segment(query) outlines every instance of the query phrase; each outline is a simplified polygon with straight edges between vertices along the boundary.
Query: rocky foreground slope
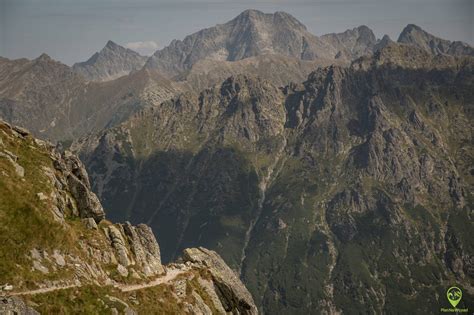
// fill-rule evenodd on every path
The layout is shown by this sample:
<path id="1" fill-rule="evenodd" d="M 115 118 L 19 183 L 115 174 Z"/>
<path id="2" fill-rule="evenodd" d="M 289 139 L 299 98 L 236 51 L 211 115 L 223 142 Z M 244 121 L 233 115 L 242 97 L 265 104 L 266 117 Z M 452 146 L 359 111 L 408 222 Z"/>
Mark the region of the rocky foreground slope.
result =
<path id="1" fill-rule="evenodd" d="M 93 179 L 94 189 L 110 210 L 114 220 L 128 219 L 147 222 L 161 239 L 164 260 L 174 259 L 184 247 L 199 244 L 217 251 L 245 282 L 259 307 L 267 314 L 311 313 L 316 309 L 322 313 L 385 313 L 437 313 L 442 305 L 446 308 L 445 289 L 454 284 L 462 286 L 467 302 L 473 297 L 473 241 L 469 234 L 472 229 L 473 153 L 472 149 L 474 65 L 472 57 L 437 56 L 415 45 L 389 43 L 372 56 L 360 58 L 349 67 L 332 66 L 316 70 L 303 82 L 280 88 L 265 80 L 251 76 L 234 76 L 197 96 L 184 95 L 138 113 L 119 126 L 75 144 Z"/>
<path id="2" fill-rule="evenodd" d="M 250 294 L 233 272 L 215 252 L 202 248 L 185 249 L 179 262 L 163 266 L 161 262 L 160 248 L 151 230 L 147 225 L 113 224 L 106 220 L 102 206 L 95 194 L 91 192 L 87 173 L 78 158 L 67 151 L 61 154 L 48 143 L 34 138 L 26 131 L 0 121 L 0 272 L 0 314 L 73 314 L 172 314 L 256 314 L 256 308 Z"/>

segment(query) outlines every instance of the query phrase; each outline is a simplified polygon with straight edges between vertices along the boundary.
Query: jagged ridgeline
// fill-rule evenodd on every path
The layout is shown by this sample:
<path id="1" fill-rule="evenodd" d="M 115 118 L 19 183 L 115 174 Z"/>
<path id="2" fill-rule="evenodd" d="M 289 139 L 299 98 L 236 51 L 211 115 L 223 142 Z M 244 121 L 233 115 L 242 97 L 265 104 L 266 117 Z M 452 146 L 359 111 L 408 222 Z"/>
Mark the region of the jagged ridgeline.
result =
<path id="1" fill-rule="evenodd" d="M 278 88 L 269 81 L 250 76 L 235 76 L 197 95 L 187 94 L 140 112 L 119 126 L 75 144 L 94 179 L 94 187 L 116 221 L 128 219 L 148 223 L 161 239 L 164 261 L 172 260 L 185 247 L 199 244 L 218 251 L 230 266 L 239 272 L 261 310 L 269 314 L 325 312 L 370 312 L 381 313 L 438 312 L 440 305 L 446 304 L 445 291 L 454 282 L 466 288 L 464 304 L 472 298 L 473 265 L 472 216 L 472 184 L 473 58 L 433 54 L 412 45 L 390 43 L 371 57 L 360 58 L 349 67 L 331 66 L 314 71 L 304 83 Z"/>
<path id="2" fill-rule="evenodd" d="M 97 197 L 90 189 L 88 175 L 79 159 L 67 151 L 61 154 L 49 143 L 33 138 L 28 131 L 0 121 L 0 314 L 101 314 L 228 314 L 256 314 L 257 310 L 250 294 L 234 273 L 216 253 L 203 248 L 186 249 L 178 263 L 163 266 L 161 262 L 160 249 L 153 233 L 147 225 L 113 224 L 106 220 L 104 211 Z"/>

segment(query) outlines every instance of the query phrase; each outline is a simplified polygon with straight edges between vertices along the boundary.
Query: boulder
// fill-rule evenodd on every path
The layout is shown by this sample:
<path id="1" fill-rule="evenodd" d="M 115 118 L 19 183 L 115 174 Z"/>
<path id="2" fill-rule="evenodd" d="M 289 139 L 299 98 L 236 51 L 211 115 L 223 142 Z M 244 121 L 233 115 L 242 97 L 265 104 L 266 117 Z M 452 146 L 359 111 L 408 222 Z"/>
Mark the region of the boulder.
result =
<path id="1" fill-rule="evenodd" d="M 20 165 L 17 163 L 18 157 L 12 154 L 6 150 L 3 151 L 5 152 L 0 152 L 0 157 L 2 157 L 8 159 L 13 166 L 17 175 L 20 177 L 24 177 L 25 173 L 24 168 Z"/>
<path id="2" fill-rule="evenodd" d="M 27 305 L 26 304 L 21 298 L 13 296 L 14 297 L 0 297 L 0 314 L 4 314 L 11 315 L 9 314 L 34 315 L 40 315 L 40 313 L 36 311 L 32 308 Z"/>
<path id="3" fill-rule="evenodd" d="M 184 262 L 190 261 L 191 262 L 202 266 L 208 268 L 211 273 L 216 289 L 218 295 L 223 306 L 226 311 L 236 314 L 258 314 L 257 308 L 251 295 L 247 289 L 236 275 L 218 254 L 214 251 L 200 247 L 198 248 L 193 248 L 185 249 L 183 253 L 183 258 Z"/>
<path id="4" fill-rule="evenodd" d="M 90 190 L 88 186 L 72 173 L 67 177 L 67 182 L 71 193 L 76 200 L 79 213 L 80 217 L 85 218 L 93 218 L 97 223 L 105 218 L 105 213 L 99 200 L 95 194 Z"/>
<path id="5" fill-rule="evenodd" d="M 86 228 L 93 230 L 97 230 L 98 228 L 98 227 L 94 219 L 92 218 L 84 218 L 86 219 L 82 219 L 83 224 L 87 227 Z"/>
<path id="6" fill-rule="evenodd" d="M 54 252 L 52 256 L 54 259 L 57 265 L 64 267 L 66 264 L 66 262 L 63 255 L 61 255 L 61 254 L 58 250 L 54 250 Z"/>
<path id="7" fill-rule="evenodd" d="M 119 264 L 124 265 L 122 266 L 128 267 L 132 263 L 129 258 L 128 253 L 128 252 L 125 241 L 122 234 L 118 228 L 113 225 L 112 225 L 107 228 L 108 233 L 107 233 L 112 245 L 112 246 L 115 250 L 117 254 Z"/>
<path id="8" fill-rule="evenodd" d="M 121 276 L 126 278 L 127 276 L 128 278 L 129 273 L 127 268 L 120 264 L 117 266 L 117 270 Z"/>
<path id="9" fill-rule="evenodd" d="M 142 268 L 143 273 L 147 276 L 164 273 L 163 267 L 161 264 L 161 257 L 159 245 L 150 227 L 143 224 L 137 226 L 133 226 L 127 221 L 126 223 L 122 225 L 125 235 L 126 235 L 132 251 L 135 256 L 136 264 Z"/>

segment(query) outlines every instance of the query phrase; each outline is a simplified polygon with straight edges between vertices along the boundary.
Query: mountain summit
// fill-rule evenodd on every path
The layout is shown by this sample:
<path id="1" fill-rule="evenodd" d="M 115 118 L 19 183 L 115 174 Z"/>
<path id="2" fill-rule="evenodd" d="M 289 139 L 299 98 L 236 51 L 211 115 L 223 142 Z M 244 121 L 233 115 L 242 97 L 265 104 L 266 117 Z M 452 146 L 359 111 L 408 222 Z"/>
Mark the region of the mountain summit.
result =
<path id="1" fill-rule="evenodd" d="M 439 38 L 427 32 L 420 27 L 413 24 L 408 24 L 403 30 L 398 38 L 398 42 L 417 46 L 433 54 L 465 55 L 474 55 L 474 49 L 465 43 L 458 41 L 451 41 Z"/>
<path id="2" fill-rule="evenodd" d="M 86 61 L 77 63 L 73 65 L 73 69 L 90 81 L 105 81 L 112 80 L 130 73 L 131 71 L 138 70 L 143 66 L 147 58 L 130 49 L 121 46 L 110 40 L 109 40 L 101 51 L 97 52 Z"/>
<path id="3" fill-rule="evenodd" d="M 377 43 L 377 39 L 373 32 L 369 27 L 362 25 L 351 30 L 347 30 L 342 33 L 324 35 L 320 38 L 328 42 L 338 50 L 339 52 L 336 58 L 340 58 L 344 57 L 350 60 L 357 58 L 363 55 L 372 53 Z"/>
<path id="4" fill-rule="evenodd" d="M 175 40 L 167 47 L 156 52 L 147 62 L 146 67 L 158 69 L 169 76 L 175 76 L 189 69 L 200 60 L 207 59 L 222 61 L 235 61 L 266 54 L 277 54 L 307 60 L 318 58 L 324 58 L 331 59 L 337 52 L 333 47 L 307 31 L 304 25 L 288 13 L 279 12 L 268 14 L 255 10 L 247 10 L 227 23 L 208 28 L 188 36 L 183 40 Z"/>

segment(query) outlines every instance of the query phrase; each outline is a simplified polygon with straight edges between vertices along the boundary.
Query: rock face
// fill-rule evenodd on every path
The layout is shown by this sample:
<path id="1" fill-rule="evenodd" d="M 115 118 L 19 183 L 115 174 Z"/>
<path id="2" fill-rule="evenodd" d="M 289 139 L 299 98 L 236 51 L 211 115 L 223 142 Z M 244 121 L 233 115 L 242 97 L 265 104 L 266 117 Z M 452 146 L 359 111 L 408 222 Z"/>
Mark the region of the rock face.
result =
<path id="1" fill-rule="evenodd" d="M 142 268 L 146 275 L 151 275 L 163 273 L 164 270 L 161 264 L 160 249 L 151 228 L 146 225 L 141 224 L 136 227 L 127 222 L 126 224 L 122 225 L 125 234 L 129 241 L 131 249 L 140 264 L 142 264 Z"/>
<path id="2" fill-rule="evenodd" d="M 0 232 L 2 263 L 0 267 L 0 314 L 39 314 L 36 309 L 45 314 L 55 313 L 59 311 L 66 313 L 99 313 L 134 314 L 165 313 L 218 314 L 256 314 L 257 309 L 250 295 L 242 283 L 216 253 L 200 249 L 209 256 L 198 257 L 192 256 L 194 260 L 162 266 L 160 248 L 151 228 L 146 225 L 114 224 L 104 220 L 104 211 L 95 194 L 91 192 L 88 175 L 79 159 L 68 151 L 61 154 L 49 143 L 33 138 L 27 131 L 0 121 L 0 157 L 7 156 L 11 159 L 0 158 Z M 18 176 L 12 157 L 17 165 L 25 169 L 24 177 Z"/>
<path id="3" fill-rule="evenodd" d="M 55 168 L 66 176 L 67 185 L 72 196 L 76 200 L 77 210 L 81 218 L 93 218 L 98 223 L 105 218 L 105 213 L 100 202 L 95 194 L 91 190 L 88 175 L 81 161 L 76 156 L 72 155 L 69 151 L 65 151 L 62 156 L 53 162 Z"/>
<path id="4" fill-rule="evenodd" d="M 419 47 L 433 54 L 444 54 L 460 56 L 463 55 L 467 55 L 474 56 L 474 49 L 467 44 L 459 41 L 455 41 L 453 42 L 439 38 L 433 35 L 428 33 L 418 26 L 413 24 L 408 24 L 404 29 L 398 38 L 398 42 L 403 43 L 414 45 Z"/>
<path id="5" fill-rule="evenodd" d="M 239 279 L 216 252 L 208 250 L 204 248 L 190 248 L 183 251 L 183 259 L 185 262 L 189 262 L 204 266 L 209 268 L 211 274 L 214 282 L 217 287 L 217 292 L 226 312 L 234 314 L 256 314 L 258 313 L 251 295 Z"/>
<path id="6" fill-rule="evenodd" d="M 359 58 L 349 67 L 332 66 L 316 70 L 302 83 L 279 88 L 264 80 L 250 76 L 235 76 L 197 95 L 183 95 L 154 108 L 139 113 L 121 125 L 77 144 L 103 202 L 113 211 L 114 219 L 148 222 L 161 241 L 162 260 L 170 261 L 185 247 L 204 246 L 218 252 L 233 270 L 237 270 L 259 307 L 266 313 L 310 313 L 317 307 L 322 313 L 353 312 L 437 312 L 444 299 L 445 287 L 453 281 L 471 289 L 472 260 L 468 257 L 474 246 L 464 231 L 471 230 L 472 151 L 468 145 L 472 140 L 472 112 L 473 58 L 437 55 L 410 44 L 393 43 L 386 39 L 386 43 L 371 56 Z"/>
<path id="7" fill-rule="evenodd" d="M 97 52 L 86 61 L 74 64 L 72 68 L 75 72 L 83 76 L 86 80 L 93 81 L 106 81 L 113 80 L 122 76 L 128 75 L 131 71 L 136 71 L 142 68 L 148 58 L 141 55 L 134 51 L 121 46 L 109 40 L 104 48 L 99 52 Z"/>
<path id="8" fill-rule="evenodd" d="M 193 65 L 192 69 L 179 77 L 180 80 L 185 80 L 185 82 L 191 86 L 194 91 L 199 92 L 220 83 L 229 77 L 242 75 L 255 76 L 266 80 L 277 86 L 285 86 L 293 82 L 303 82 L 311 72 L 318 67 L 334 64 L 344 64 L 344 60 L 328 60 L 324 59 L 308 60 L 303 60 L 296 58 L 273 54 L 274 55 L 263 55 L 236 61 L 221 61 L 209 59 L 204 59 Z"/>
<path id="9" fill-rule="evenodd" d="M 156 69 L 170 77 L 174 77 L 183 72 L 190 69 L 200 60 L 207 59 L 222 61 L 235 61 L 266 54 L 276 54 L 306 60 L 312 60 L 317 58 L 326 59 L 332 59 L 338 53 L 331 45 L 308 32 L 305 26 L 289 14 L 282 12 L 277 12 L 273 15 L 254 10 L 247 10 L 228 23 L 205 29 L 186 37 L 183 41 L 174 41 L 167 47 L 156 52 L 146 63 L 146 67 Z"/>
<path id="10" fill-rule="evenodd" d="M 18 314 L 23 315 L 40 315 L 40 313 L 36 311 L 32 308 L 26 305 L 24 301 L 20 298 L 16 297 L 0 297 L 0 314 L 9 315 L 14 315 Z"/>
<path id="11" fill-rule="evenodd" d="M 372 54 L 378 41 L 377 40 L 372 30 L 364 25 L 338 34 L 330 34 L 324 35 L 320 38 L 329 43 L 338 50 L 338 51 L 335 57 L 337 59 L 353 60 L 362 56 Z"/>

